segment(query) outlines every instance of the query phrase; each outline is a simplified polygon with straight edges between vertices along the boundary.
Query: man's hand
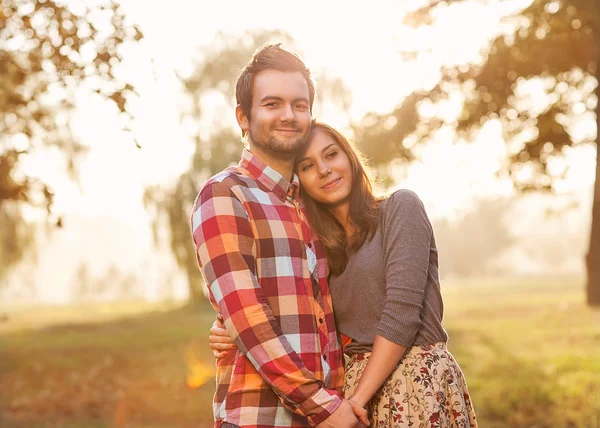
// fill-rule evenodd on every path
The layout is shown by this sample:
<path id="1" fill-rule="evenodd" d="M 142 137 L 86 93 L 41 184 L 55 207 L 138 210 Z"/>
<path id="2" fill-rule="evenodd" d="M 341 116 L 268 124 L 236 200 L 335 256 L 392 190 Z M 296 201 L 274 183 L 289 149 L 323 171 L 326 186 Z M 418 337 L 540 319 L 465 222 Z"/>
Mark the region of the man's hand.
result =
<path id="1" fill-rule="evenodd" d="M 348 400 L 343 400 L 342 403 L 335 412 L 324 421 L 316 426 L 319 428 L 360 428 L 360 422 L 356 417 L 354 413 L 353 409 Z"/>
<path id="2" fill-rule="evenodd" d="M 366 409 L 362 406 L 350 398 L 348 401 L 352 408 L 356 416 L 360 421 L 360 422 L 366 426 L 370 426 L 370 422 L 368 418 L 368 413 Z"/>
<path id="3" fill-rule="evenodd" d="M 221 359 L 227 356 L 227 350 L 236 349 L 236 346 L 224 326 L 222 317 L 219 313 L 210 330 L 209 341 L 209 346 L 212 350 L 213 354 L 217 359 Z"/>

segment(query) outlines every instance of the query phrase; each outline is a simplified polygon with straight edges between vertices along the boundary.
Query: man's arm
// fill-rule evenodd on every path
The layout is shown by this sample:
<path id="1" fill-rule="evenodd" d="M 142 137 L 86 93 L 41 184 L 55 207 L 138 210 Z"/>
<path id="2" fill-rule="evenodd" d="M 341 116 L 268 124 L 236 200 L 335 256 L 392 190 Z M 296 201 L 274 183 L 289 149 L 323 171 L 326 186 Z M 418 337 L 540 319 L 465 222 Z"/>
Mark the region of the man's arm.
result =
<path id="1" fill-rule="evenodd" d="M 334 413 L 323 422 L 316 427 L 319 428 L 336 428 L 341 426 L 348 427 L 356 426 L 357 419 L 366 426 L 370 425 L 368 418 L 368 414 L 365 406 L 360 404 L 356 401 L 348 400 L 343 400 L 342 404 L 338 408 Z M 209 344 L 216 359 L 224 358 L 227 354 L 228 350 L 236 349 L 236 347 L 224 326 L 221 315 L 217 315 L 217 318 L 210 329 Z M 354 418 L 350 411 L 351 409 L 354 414 Z"/>
<path id="2" fill-rule="evenodd" d="M 214 182 L 202 188 L 192 218 L 192 231 L 199 262 L 213 298 L 219 307 L 227 330 L 238 347 L 248 358 L 265 381 L 269 383 L 285 407 L 297 414 L 307 417 L 313 426 L 321 423 L 337 410 L 342 401 L 335 391 L 326 390 L 323 385 L 304 365 L 283 334 L 273 314 L 256 276 L 255 239 L 246 209 L 226 184 Z"/>

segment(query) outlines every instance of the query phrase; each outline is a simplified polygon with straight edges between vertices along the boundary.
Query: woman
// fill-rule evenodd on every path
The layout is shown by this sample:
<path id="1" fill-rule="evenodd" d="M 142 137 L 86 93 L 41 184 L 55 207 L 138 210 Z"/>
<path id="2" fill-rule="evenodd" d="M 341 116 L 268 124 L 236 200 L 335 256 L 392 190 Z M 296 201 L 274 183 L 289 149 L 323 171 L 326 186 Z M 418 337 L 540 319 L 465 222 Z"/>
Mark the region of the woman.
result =
<path id="1" fill-rule="evenodd" d="M 309 143 L 297 160 L 296 171 L 299 178 L 307 216 L 314 231 L 325 248 L 331 274 L 329 280 L 338 332 L 344 337 L 344 352 L 348 357 L 343 393 L 353 404 L 357 413 L 366 407 L 373 427 L 413 426 L 418 427 L 476 427 L 477 423 L 465 380 L 459 367 L 446 347 L 448 336 L 441 324 L 443 308 L 438 276 L 438 256 L 432 228 L 420 199 L 412 191 L 400 190 L 385 198 L 375 197 L 361 155 L 339 132 L 325 124 L 317 123 L 312 127 Z M 216 356 L 221 357 L 233 346 L 224 329 L 217 323 L 211 330 L 210 342 Z"/>

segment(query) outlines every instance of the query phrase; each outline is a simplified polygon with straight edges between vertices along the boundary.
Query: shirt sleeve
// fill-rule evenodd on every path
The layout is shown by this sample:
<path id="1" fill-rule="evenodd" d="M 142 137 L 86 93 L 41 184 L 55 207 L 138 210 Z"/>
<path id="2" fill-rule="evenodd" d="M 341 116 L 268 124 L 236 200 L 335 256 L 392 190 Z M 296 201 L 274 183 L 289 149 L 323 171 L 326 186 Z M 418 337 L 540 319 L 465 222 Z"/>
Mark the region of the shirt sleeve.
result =
<path id="1" fill-rule="evenodd" d="M 422 323 L 421 315 L 427 282 L 431 242 L 433 231 L 422 202 L 414 192 L 407 190 L 400 190 L 393 194 L 386 203 L 382 217 L 383 237 L 386 277 L 386 299 L 382 315 L 377 330 L 377 334 L 393 342 L 406 347 L 411 347 Z"/>
<path id="2" fill-rule="evenodd" d="M 262 377 L 280 398 L 283 405 L 294 413 L 307 417 L 311 425 L 316 425 L 329 417 L 341 405 L 341 399 L 334 390 L 325 389 L 323 385 L 305 365 L 286 339 L 268 303 L 256 276 L 255 241 L 252 226 L 244 206 L 227 185 L 221 182 L 213 182 L 204 187 L 198 197 L 192 217 L 192 231 L 199 263 L 212 297 L 223 315 L 225 326 L 240 351 L 244 353 Z"/>

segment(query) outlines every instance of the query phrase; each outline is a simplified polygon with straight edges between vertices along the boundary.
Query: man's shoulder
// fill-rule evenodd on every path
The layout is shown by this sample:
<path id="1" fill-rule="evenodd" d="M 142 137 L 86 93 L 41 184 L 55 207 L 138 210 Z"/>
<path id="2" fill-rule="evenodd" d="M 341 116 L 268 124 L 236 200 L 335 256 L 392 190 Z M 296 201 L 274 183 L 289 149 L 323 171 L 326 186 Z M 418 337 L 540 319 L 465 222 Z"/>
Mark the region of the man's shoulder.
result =
<path id="1" fill-rule="evenodd" d="M 255 180 L 246 173 L 240 168 L 236 166 L 231 166 L 211 177 L 204 183 L 199 193 L 201 194 L 209 189 L 220 188 L 231 190 L 235 190 L 241 188 L 248 188 L 257 186 Z"/>

